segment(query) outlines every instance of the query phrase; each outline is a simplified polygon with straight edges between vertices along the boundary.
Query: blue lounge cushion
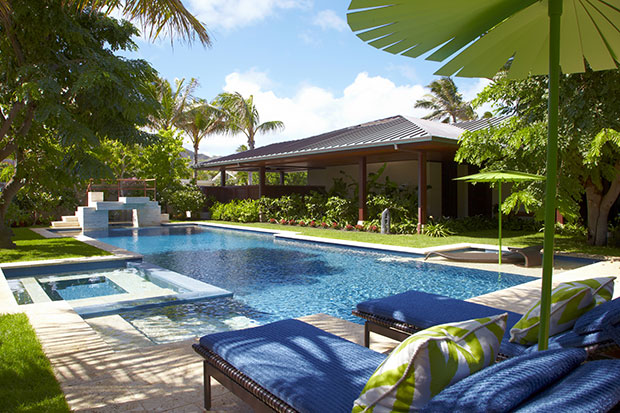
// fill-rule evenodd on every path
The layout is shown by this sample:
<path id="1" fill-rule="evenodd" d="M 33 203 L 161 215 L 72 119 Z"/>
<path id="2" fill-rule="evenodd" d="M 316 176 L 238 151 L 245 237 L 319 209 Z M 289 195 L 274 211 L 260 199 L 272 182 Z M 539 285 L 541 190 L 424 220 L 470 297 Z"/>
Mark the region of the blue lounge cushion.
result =
<path id="1" fill-rule="evenodd" d="M 585 334 L 594 332 L 603 331 L 611 326 L 614 326 L 620 324 L 620 298 L 619 298 L 603 303 L 586 313 L 577 320 L 573 329 L 577 334 Z"/>
<path id="2" fill-rule="evenodd" d="M 386 356 L 326 332 L 315 327 L 297 320 L 285 320 L 254 328 L 213 334 L 200 338 L 200 345 L 214 352 L 270 392 L 301 412 L 350 412 L 355 400 L 372 374 Z"/>
<path id="3" fill-rule="evenodd" d="M 511 410 L 541 390 L 545 389 L 577 367 L 586 359 L 586 352 L 581 349 L 561 349 L 544 351 L 517 357 L 495 364 L 455 383 L 438 394 L 424 407 L 423 412 L 502 412 Z"/>
<path id="4" fill-rule="evenodd" d="M 579 367 L 567 376 L 516 409 L 515 412 L 528 413 L 553 411 L 558 412 L 607 412 L 620 403 L 620 360 L 601 360 L 588 362 Z"/>
<path id="5" fill-rule="evenodd" d="M 440 295 L 411 290 L 406 292 L 387 297 L 369 300 L 358 304 L 356 310 L 363 312 L 406 323 L 425 329 L 435 325 L 455 322 L 498 315 L 507 312 L 508 314 L 506 332 L 499 351 L 502 354 L 513 357 L 523 353 L 528 347 L 515 343 L 509 343 L 509 330 L 523 316 L 520 314 L 475 303 Z"/>

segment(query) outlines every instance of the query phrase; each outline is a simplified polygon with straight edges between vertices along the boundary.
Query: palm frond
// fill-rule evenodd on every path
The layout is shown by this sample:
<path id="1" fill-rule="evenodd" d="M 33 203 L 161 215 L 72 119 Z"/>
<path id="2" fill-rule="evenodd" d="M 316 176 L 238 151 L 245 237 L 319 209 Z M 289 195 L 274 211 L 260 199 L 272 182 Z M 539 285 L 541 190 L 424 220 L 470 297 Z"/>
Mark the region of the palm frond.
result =
<path id="1" fill-rule="evenodd" d="M 180 0 L 126 0 L 122 1 L 118 0 L 64 0 L 67 5 L 75 6 L 79 10 L 83 10 L 88 7 L 108 13 L 113 9 L 117 9 L 128 19 L 138 21 L 150 40 L 157 38 L 162 33 L 169 35 L 172 41 L 175 37 L 179 37 L 187 43 L 191 43 L 197 39 L 206 47 L 211 46 L 211 39 L 204 25 L 199 21 L 188 11 Z M 8 0 L 0 0 L 6 3 Z"/>
<path id="2" fill-rule="evenodd" d="M 268 121 L 270 122 L 265 122 L 261 124 L 256 128 L 256 132 L 264 133 L 280 131 L 284 129 L 284 123 L 280 121 Z"/>

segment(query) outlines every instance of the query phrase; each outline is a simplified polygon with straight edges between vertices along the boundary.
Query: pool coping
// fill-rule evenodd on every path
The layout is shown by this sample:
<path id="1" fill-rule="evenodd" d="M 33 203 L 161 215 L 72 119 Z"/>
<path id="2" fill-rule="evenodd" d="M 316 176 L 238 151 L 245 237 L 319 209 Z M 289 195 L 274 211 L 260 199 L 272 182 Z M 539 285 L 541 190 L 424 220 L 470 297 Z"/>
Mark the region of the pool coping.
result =
<path id="1" fill-rule="evenodd" d="M 468 248 L 491 250 L 498 250 L 498 245 L 475 243 L 458 243 L 436 246 L 419 248 L 382 244 L 320 237 L 303 235 L 299 232 L 292 230 L 276 230 L 238 225 L 231 225 L 199 221 L 184 221 L 186 222 L 168 223 L 161 224 L 164 226 L 179 226 L 194 225 L 242 231 L 273 234 L 277 238 L 320 243 L 384 251 L 397 252 L 423 256 L 431 252 L 443 252 Z M 620 257 L 611 257 L 599 255 L 592 255 L 580 253 L 573 253 L 555 252 L 553 256 L 572 259 L 578 259 L 602 261 L 609 261 L 613 262 L 620 259 Z M 510 252 L 507 246 L 502 246 L 502 252 Z"/>

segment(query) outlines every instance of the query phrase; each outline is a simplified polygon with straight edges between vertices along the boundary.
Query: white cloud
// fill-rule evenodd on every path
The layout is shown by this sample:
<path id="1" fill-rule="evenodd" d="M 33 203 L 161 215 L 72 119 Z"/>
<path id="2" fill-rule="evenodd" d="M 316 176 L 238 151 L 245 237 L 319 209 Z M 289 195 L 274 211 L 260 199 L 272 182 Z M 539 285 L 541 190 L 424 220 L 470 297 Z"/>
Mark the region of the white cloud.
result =
<path id="1" fill-rule="evenodd" d="M 365 72 L 359 73 L 352 83 L 343 90 L 335 93 L 312 84 L 301 85 L 291 96 L 280 96 L 267 88 L 270 82 L 266 74 L 253 70 L 246 73 L 235 72 L 226 76 L 225 91 L 237 91 L 247 98 L 252 93 L 262 121 L 281 120 L 285 125 L 285 131 L 275 134 L 260 135 L 256 138 L 257 146 L 264 146 L 271 143 L 288 140 L 304 138 L 345 127 L 400 114 L 420 117 L 425 114 L 425 110 L 413 109 L 414 102 L 426 93 L 422 85 L 397 85 L 388 79 L 378 76 L 371 76 Z M 202 153 L 213 155 L 223 155 L 233 153 L 237 147 L 246 142 L 243 134 L 233 137 L 213 136 L 203 141 L 201 148 Z"/>
<path id="2" fill-rule="evenodd" d="M 200 21 L 205 22 L 207 27 L 213 29 L 219 28 L 228 30 L 249 25 L 253 23 L 264 19 L 274 14 L 279 10 L 299 8 L 307 9 L 312 4 L 312 0 L 189 0 L 189 8 L 196 16 Z"/>
<path id="3" fill-rule="evenodd" d="M 493 81 L 486 78 L 479 78 L 476 82 L 465 88 L 461 92 L 463 96 L 464 100 L 469 101 L 475 99 L 480 92 L 488 85 Z M 486 103 L 476 109 L 476 113 L 480 116 L 483 116 L 485 112 L 493 112 L 493 107 L 491 103 Z"/>
<path id="4" fill-rule="evenodd" d="M 322 30 L 327 30 L 331 29 L 339 31 L 344 31 L 348 29 L 348 26 L 344 19 L 338 15 L 335 11 L 330 9 L 319 11 L 313 20 L 313 24 L 319 26 Z"/>

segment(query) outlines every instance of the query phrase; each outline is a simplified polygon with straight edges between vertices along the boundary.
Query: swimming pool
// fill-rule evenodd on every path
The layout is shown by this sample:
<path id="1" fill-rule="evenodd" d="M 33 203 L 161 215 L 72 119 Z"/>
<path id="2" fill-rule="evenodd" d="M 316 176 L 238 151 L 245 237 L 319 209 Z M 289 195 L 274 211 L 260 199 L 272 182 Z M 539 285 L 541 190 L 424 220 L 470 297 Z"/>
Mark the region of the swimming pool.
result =
<path id="1" fill-rule="evenodd" d="M 531 277 L 422 262 L 412 255 L 343 247 L 307 242 L 280 240 L 269 234 L 195 226 L 168 226 L 160 228 L 116 229 L 88 235 L 106 243 L 142 254 L 146 261 L 233 292 L 235 297 L 171 307 L 123 313 L 124 318 L 158 343 L 170 340 L 158 336 L 157 331 L 165 332 L 174 325 L 188 331 L 188 337 L 216 331 L 318 313 L 324 313 L 348 320 L 359 322 L 350 312 L 358 302 L 414 289 L 464 299 L 531 281 Z"/>

